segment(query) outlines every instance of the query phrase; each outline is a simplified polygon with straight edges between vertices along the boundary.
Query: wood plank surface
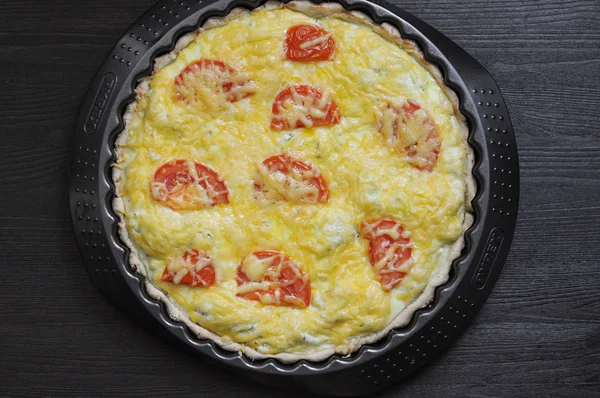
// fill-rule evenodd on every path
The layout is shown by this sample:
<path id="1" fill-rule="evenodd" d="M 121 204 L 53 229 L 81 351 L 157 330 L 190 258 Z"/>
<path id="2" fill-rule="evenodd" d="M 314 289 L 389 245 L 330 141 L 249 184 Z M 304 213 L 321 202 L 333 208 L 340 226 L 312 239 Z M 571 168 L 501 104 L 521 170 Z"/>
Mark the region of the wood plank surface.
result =
<path id="1" fill-rule="evenodd" d="M 600 396 L 600 2 L 593 0 L 497 0 L 451 0 L 393 1 L 429 23 L 467 50 L 493 74 L 506 100 L 516 132 L 521 166 L 521 203 L 516 234 L 506 266 L 489 299 L 471 327 L 447 352 L 412 378 L 386 391 L 383 396 L 479 397 L 500 396 Z M 91 284 L 82 264 L 72 231 L 67 192 L 71 137 L 81 102 L 98 66 L 123 32 L 152 4 L 154 0 L 88 0 L 82 1 L 4 0 L 0 2 L 0 265 L 3 277 L 0 292 L 0 396 L 52 396 L 279 397 L 285 391 L 238 380 L 221 370 L 202 363 L 151 335 L 110 304 Z M 291 390 L 286 397 L 303 396 Z"/>

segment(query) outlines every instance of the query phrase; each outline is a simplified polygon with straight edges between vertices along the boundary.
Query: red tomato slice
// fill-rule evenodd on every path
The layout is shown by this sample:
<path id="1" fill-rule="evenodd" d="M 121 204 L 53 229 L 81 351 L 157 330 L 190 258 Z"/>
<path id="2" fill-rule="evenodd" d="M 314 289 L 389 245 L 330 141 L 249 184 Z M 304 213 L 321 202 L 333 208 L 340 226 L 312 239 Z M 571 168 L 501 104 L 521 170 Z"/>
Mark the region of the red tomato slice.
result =
<path id="1" fill-rule="evenodd" d="M 409 163 L 420 170 L 431 172 L 436 166 L 440 151 L 441 144 L 436 126 L 425 110 L 421 108 L 417 102 L 409 100 L 399 104 L 394 104 L 388 103 L 386 108 L 382 110 L 382 114 L 379 118 L 378 125 L 380 132 L 398 146 L 400 150 L 406 153 L 409 159 Z"/>
<path id="2" fill-rule="evenodd" d="M 313 165 L 301 161 L 285 154 L 270 157 L 264 160 L 261 165 L 262 169 L 259 172 L 254 182 L 254 189 L 266 198 L 276 200 L 281 200 L 293 202 L 324 203 L 328 203 L 329 193 L 327 182 L 318 169 Z"/>
<path id="3" fill-rule="evenodd" d="M 310 305 L 311 297 L 311 285 L 307 274 L 302 270 L 301 266 L 279 251 L 268 250 L 254 252 L 244 258 L 238 267 L 237 274 L 238 296 L 245 299 L 259 301 L 264 304 L 299 307 L 304 308 Z"/>
<path id="4" fill-rule="evenodd" d="M 333 59 L 335 48 L 335 41 L 327 31 L 315 25 L 301 24 L 290 27 L 287 31 L 285 42 L 285 55 L 287 60 L 298 61 L 321 61 Z"/>
<path id="5" fill-rule="evenodd" d="M 162 281 L 191 286 L 210 286 L 215 284 L 215 270 L 210 256 L 206 252 L 194 249 L 183 253 L 180 257 L 173 259 L 165 268 L 161 277 Z"/>
<path id="6" fill-rule="evenodd" d="M 175 79 L 175 96 L 177 99 L 188 103 L 202 101 L 207 101 L 203 97 L 206 93 L 202 90 L 208 90 L 217 94 L 224 94 L 228 102 L 235 102 L 254 94 L 255 88 L 250 79 L 243 73 L 239 72 L 230 66 L 221 61 L 205 59 L 201 59 L 187 66 Z"/>
<path id="7" fill-rule="evenodd" d="M 407 274 L 412 261 L 412 243 L 409 234 L 401 224 L 396 221 L 389 219 L 380 219 L 382 220 L 362 221 L 360 231 L 361 236 L 369 242 L 369 255 L 370 261 L 384 290 L 389 291 L 399 284 Z"/>
<path id="8" fill-rule="evenodd" d="M 272 105 L 272 110 L 271 129 L 276 130 L 289 130 L 297 128 L 305 128 L 334 125 L 340 122 L 341 115 L 336 103 L 325 93 L 318 88 L 307 84 L 298 84 L 296 85 L 288 86 L 278 93 Z"/>
<path id="9" fill-rule="evenodd" d="M 216 205 L 229 203 L 229 191 L 224 181 L 214 170 L 202 164 L 189 160 L 173 160 L 164 164 L 155 172 L 151 184 L 151 194 L 153 199 L 170 207 L 175 210 L 194 210 Z"/>

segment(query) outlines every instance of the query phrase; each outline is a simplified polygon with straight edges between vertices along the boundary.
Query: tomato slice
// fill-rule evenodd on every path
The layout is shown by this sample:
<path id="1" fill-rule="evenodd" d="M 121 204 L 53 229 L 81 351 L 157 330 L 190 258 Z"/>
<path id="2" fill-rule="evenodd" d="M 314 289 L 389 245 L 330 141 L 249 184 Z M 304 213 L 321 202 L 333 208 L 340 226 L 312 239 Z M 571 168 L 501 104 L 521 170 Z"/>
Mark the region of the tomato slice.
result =
<path id="1" fill-rule="evenodd" d="M 434 122 L 427 113 L 417 102 L 410 100 L 404 100 L 399 103 L 388 103 L 381 112 L 378 119 L 378 130 L 400 150 L 407 154 L 409 163 L 417 169 L 430 172 L 435 168 L 439 155 L 441 146 L 438 132 Z"/>
<path id="2" fill-rule="evenodd" d="M 155 172 L 151 184 L 151 194 L 153 199 L 170 207 L 175 210 L 195 210 L 216 205 L 229 203 L 229 192 L 225 183 L 217 173 L 206 165 L 189 160 L 171 160 L 164 164 Z"/>
<path id="3" fill-rule="evenodd" d="M 271 129 L 276 130 L 289 130 L 297 128 L 305 128 L 334 125 L 340 122 L 341 116 L 340 111 L 337 105 L 328 95 L 318 88 L 307 84 L 299 84 L 288 86 L 279 92 L 272 105 L 272 110 Z"/>
<path id="4" fill-rule="evenodd" d="M 281 201 L 315 203 L 328 203 L 329 193 L 327 182 L 318 169 L 313 165 L 301 161 L 285 154 L 270 157 L 264 160 L 259 167 L 257 175 L 254 182 L 254 188 L 261 197 L 276 201 Z"/>
<path id="5" fill-rule="evenodd" d="M 281 252 L 270 250 L 253 252 L 245 257 L 238 266 L 237 274 L 238 296 L 245 299 L 259 301 L 264 304 L 304 308 L 310 305 L 311 297 L 311 287 L 309 278 L 300 265 Z"/>
<path id="6" fill-rule="evenodd" d="M 335 50 L 335 41 L 327 31 L 319 26 L 307 24 L 301 24 L 290 27 L 286 32 L 285 45 L 285 56 L 287 60 L 298 61 L 320 61 L 329 60 L 333 58 Z"/>
<path id="7" fill-rule="evenodd" d="M 256 87 L 249 77 L 244 73 L 238 71 L 232 67 L 219 60 L 201 59 L 187 66 L 175 79 L 174 85 L 176 99 L 188 103 L 206 102 L 214 101 L 214 95 L 206 95 L 210 94 L 224 95 L 226 100 L 230 102 L 235 102 L 254 94 L 256 91 Z"/>
<path id="8" fill-rule="evenodd" d="M 161 281 L 170 282 L 176 284 L 194 286 L 210 286 L 215 284 L 215 270 L 210 256 L 206 252 L 193 249 L 182 254 L 182 255 L 172 260 L 165 268 L 161 277 Z"/>
<path id="9" fill-rule="evenodd" d="M 380 219 L 382 220 L 362 221 L 360 231 L 361 236 L 369 242 L 369 258 L 383 289 L 389 291 L 399 284 L 407 274 L 412 264 L 412 244 L 409 233 L 401 224 L 394 220 L 388 219 Z"/>

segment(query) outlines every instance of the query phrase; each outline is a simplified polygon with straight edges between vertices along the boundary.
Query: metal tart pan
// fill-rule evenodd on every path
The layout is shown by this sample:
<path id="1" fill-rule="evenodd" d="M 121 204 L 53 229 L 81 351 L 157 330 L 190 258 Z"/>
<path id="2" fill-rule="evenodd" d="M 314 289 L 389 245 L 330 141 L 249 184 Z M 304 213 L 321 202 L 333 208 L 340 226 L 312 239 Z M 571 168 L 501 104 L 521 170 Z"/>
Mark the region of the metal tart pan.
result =
<path id="1" fill-rule="evenodd" d="M 498 278 L 508 253 L 515 229 L 519 195 L 519 168 L 515 138 L 507 109 L 495 81 L 483 67 L 461 48 L 430 26 L 404 10 L 381 0 L 338 0 L 346 10 L 360 11 L 379 24 L 386 22 L 396 27 L 403 36 L 417 43 L 426 59 L 441 70 L 445 83 L 458 94 L 461 111 L 468 121 L 470 143 L 475 155 L 473 174 L 477 184 L 477 194 L 472 203 L 475 221 L 465 234 L 465 246 L 460 257 L 453 262 L 449 281 L 436 289 L 434 299 L 428 306 L 417 311 L 408 325 L 394 330 L 378 342 L 365 345 L 349 356 L 334 355 L 321 362 L 301 361 L 287 365 L 274 359 L 252 360 L 240 354 L 224 350 L 211 341 L 197 338 L 183 323 L 170 319 L 164 304 L 148 296 L 143 285 L 143 277 L 132 270 L 128 263 L 128 249 L 118 236 L 118 218 L 112 208 L 115 188 L 111 178 L 111 165 L 115 159 L 114 140 L 124 127 L 123 118 L 126 106 L 135 99 L 134 90 L 139 78 L 150 75 L 155 58 L 172 50 L 178 38 L 199 28 L 209 17 L 223 17 L 236 7 L 254 9 L 264 4 L 265 0 L 161 0 L 132 25 L 116 44 L 99 69 L 83 102 L 73 138 L 69 196 L 75 234 L 85 267 L 97 288 L 117 306 L 139 322 L 198 358 L 236 372 L 242 376 L 261 383 L 304 389 L 315 393 L 354 396 L 374 393 L 394 383 L 400 382 L 436 357 L 466 329 L 485 301 Z"/>

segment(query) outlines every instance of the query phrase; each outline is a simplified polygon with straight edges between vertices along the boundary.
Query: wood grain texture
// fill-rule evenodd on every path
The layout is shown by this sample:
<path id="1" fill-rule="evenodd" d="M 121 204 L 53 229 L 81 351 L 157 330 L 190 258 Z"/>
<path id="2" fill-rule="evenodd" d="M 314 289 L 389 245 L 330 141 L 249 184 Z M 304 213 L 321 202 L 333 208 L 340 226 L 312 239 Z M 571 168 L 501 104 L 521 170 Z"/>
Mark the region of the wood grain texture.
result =
<path id="1" fill-rule="evenodd" d="M 497 0 L 432 0 L 395 3 L 425 20 L 467 50 L 492 73 L 506 98 L 519 145 L 522 185 L 519 221 L 510 256 L 494 291 L 471 327 L 446 353 L 409 380 L 384 392 L 384 396 L 480 397 L 497 396 L 600 396 L 600 123 L 600 2 L 593 0 Z M 105 300 L 89 282 L 76 247 L 69 216 L 67 181 L 71 137 L 79 107 L 95 71 L 123 31 L 152 4 L 154 0 L 90 0 L 80 1 L 4 0 L 0 4 L 0 244 L 3 279 L 0 294 L 0 396 L 129 396 L 278 397 L 283 391 L 235 379 L 223 371 L 199 362 L 145 331 Z M 292 391 L 288 397 L 302 396 Z"/>

